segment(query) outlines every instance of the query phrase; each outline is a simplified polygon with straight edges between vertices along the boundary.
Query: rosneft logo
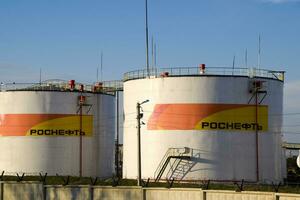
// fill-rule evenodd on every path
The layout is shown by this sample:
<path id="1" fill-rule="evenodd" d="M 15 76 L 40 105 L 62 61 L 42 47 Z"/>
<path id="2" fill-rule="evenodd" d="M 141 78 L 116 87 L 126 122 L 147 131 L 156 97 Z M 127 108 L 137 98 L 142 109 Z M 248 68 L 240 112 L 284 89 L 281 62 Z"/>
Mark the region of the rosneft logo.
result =
<path id="1" fill-rule="evenodd" d="M 92 136 L 93 130 L 93 115 L 84 115 L 80 117 L 79 115 L 65 114 L 0 114 L 0 135 L 3 136 Z"/>
<path id="2" fill-rule="evenodd" d="M 212 130 L 235 131 L 268 131 L 268 106 L 263 105 L 235 104 L 156 104 L 147 124 L 147 129 L 150 130 Z"/>

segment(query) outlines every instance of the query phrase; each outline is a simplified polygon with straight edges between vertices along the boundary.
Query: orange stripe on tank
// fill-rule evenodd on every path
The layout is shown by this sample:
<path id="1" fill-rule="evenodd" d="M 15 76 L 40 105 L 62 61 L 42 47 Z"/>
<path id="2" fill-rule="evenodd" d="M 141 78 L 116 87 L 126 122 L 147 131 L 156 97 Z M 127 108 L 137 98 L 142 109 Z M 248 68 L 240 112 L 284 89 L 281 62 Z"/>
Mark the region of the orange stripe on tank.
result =
<path id="1" fill-rule="evenodd" d="M 68 116 L 73 116 L 70 114 L 23 114 L 0 114 L 0 135 L 3 136 L 25 136 L 27 131 L 32 127 L 42 122 L 49 120 Z"/>
<path id="2" fill-rule="evenodd" d="M 229 109 L 251 106 L 252 105 L 238 104 L 156 104 L 147 124 L 147 129 L 150 130 L 193 130 L 199 121 L 208 116 L 217 112 L 222 111 Z"/>

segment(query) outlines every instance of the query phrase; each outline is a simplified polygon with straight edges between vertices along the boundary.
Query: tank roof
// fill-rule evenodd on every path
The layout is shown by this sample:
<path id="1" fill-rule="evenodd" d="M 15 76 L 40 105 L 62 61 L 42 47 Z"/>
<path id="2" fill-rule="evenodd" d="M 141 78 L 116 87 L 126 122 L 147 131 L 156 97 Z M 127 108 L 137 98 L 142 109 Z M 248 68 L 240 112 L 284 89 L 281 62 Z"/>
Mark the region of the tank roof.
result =
<path id="1" fill-rule="evenodd" d="M 174 77 L 197 76 L 232 76 L 236 77 L 241 76 L 253 78 L 253 77 L 260 78 L 267 78 L 281 81 L 284 82 L 284 75 L 285 71 L 277 71 L 264 69 L 252 68 L 240 68 L 218 67 L 211 67 L 207 68 L 195 67 L 179 67 L 175 68 L 150 68 L 149 70 L 145 69 L 136 70 L 125 73 L 123 79 L 125 81 L 138 79 L 142 79 L 150 77 L 150 78 L 165 77 Z"/>
<path id="2" fill-rule="evenodd" d="M 115 92 L 115 91 L 122 90 L 123 86 L 122 81 L 114 80 L 116 81 L 108 81 L 98 82 L 94 84 L 90 84 L 76 83 L 75 84 L 73 89 L 70 89 L 70 85 L 69 81 L 62 80 L 58 79 L 50 79 L 52 80 L 47 80 L 40 83 L 16 83 L 18 82 L 5 83 L 1 82 L 0 89 L 1 92 L 6 91 L 49 91 L 70 92 L 83 92 L 98 93 L 111 94 Z M 83 90 L 81 90 L 82 85 L 83 86 Z"/>

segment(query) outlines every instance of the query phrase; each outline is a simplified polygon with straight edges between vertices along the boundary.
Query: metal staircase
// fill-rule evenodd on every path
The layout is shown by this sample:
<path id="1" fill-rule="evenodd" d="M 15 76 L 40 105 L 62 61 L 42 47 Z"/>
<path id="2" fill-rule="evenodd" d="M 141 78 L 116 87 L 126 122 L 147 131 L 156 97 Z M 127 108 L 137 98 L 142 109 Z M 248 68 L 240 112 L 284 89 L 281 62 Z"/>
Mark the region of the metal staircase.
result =
<path id="1" fill-rule="evenodd" d="M 167 174 L 167 177 L 172 178 L 180 179 L 181 180 L 189 170 L 190 169 L 194 166 L 194 162 L 190 161 L 192 154 L 192 152 L 190 148 L 169 148 L 168 150 L 162 159 L 156 170 L 154 174 L 155 180 L 155 182 L 158 182 L 161 178 L 165 171 L 168 165 L 169 164 L 170 164 L 170 168 Z M 180 178 L 180 175 L 182 175 L 182 178 Z"/>
<path id="2" fill-rule="evenodd" d="M 190 172 L 190 171 L 194 166 L 196 163 L 194 161 L 182 159 L 178 159 L 174 161 L 173 166 L 175 163 L 175 167 L 173 168 L 171 167 L 168 172 L 167 175 L 168 179 L 181 180 L 185 177 L 186 174 Z"/>

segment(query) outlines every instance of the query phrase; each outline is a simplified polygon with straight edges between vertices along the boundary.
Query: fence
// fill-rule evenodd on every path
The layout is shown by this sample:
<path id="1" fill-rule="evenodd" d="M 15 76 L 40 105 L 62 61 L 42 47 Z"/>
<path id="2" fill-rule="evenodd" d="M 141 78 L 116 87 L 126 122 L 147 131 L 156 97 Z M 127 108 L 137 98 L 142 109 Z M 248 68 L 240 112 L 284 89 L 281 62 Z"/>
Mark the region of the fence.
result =
<path id="1" fill-rule="evenodd" d="M 212 75 L 241 76 L 256 77 L 269 78 L 277 80 L 284 81 L 284 71 L 276 71 L 263 69 L 249 68 L 240 68 L 218 67 L 210 67 L 205 69 L 205 71 L 201 71 L 198 67 L 180 67 L 176 68 L 152 68 L 148 70 L 144 69 L 132 71 L 128 72 L 124 74 L 123 80 L 119 80 L 103 81 L 96 84 L 89 84 L 76 83 L 73 89 L 78 91 L 83 85 L 84 91 L 91 92 L 108 92 L 123 91 L 123 81 L 146 78 L 147 77 L 159 77 L 167 72 L 168 76 L 195 76 Z M 18 83 L 14 82 L 10 83 L 0 83 L 0 91 L 21 91 L 39 91 L 43 90 L 46 91 L 69 91 L 69 85 L 68 81 L 64 80 L 56 79 L 52 79 L 37 83 Z M 101 84 L 101 89 L 94 89 L 97 84 Z"/>
<path id="2" fill-rule="evenodd" d="M 134 187 L 122 186 L 114 187 L 110 186 L 72 185 L 65 186 L 59 185 L 45 185 L 39 182 L 0 182 L 1 193 L 0 200 L 32 200 L 30 199 L 38 200 L 247 200 L 245 199 L 254 200 L 300 200 L 300 194 L 296 194 L 265 192 L 254 192 L 244 191 L 240 192 L 221 190 L 208 190 L 184 188 L 150 188 Z"/>
<path id="3" fill-rule="evenodd" d="M 177 68 L 151 68 L 148 70 L 145 69 L 132 71 L 125 73 L 123 79 L 124 81 L 136 79 L 140 79 L 148 77 L 158 77 L 163 75 L 167 73 L 167 76 L 192 76 L 215 75 L 238 76 L 258 77 L 267 78 L 271 78 L 277 80 L 284 81 L 284 71 L 276 71 L 264 69 L 250 68 L 240 68 L 218 67 L 211 67 L 204 69 L 206 70 L 202 70 L 198 67 L 179 67 Z"/>
<path id="4" fill-rule="evenodd" d="M 0 85 L 0 91 L 70 91 L 70 89 L 69 82 L 65 80 L 51 79 L 53 80 L 47 80 L 40 83 L 18 83 L 14 82 L 10 83 L 5 83 L 1 82 Z M 75 83 L 74 88 L 72 91 L 80 91 L 83 86 L 83 92 L 111 92 L 123 90 L 123 82 L 119 80 L 114 80 L 110 81 L 105 81 L 93 84 L 89 84 Z M 102 86 L 97 88 L 97 84 Z"/>

